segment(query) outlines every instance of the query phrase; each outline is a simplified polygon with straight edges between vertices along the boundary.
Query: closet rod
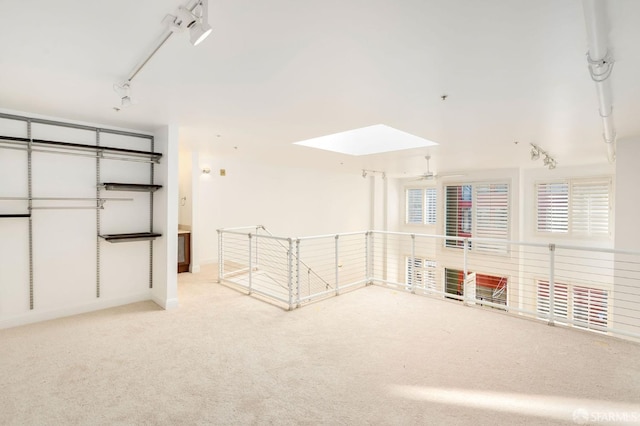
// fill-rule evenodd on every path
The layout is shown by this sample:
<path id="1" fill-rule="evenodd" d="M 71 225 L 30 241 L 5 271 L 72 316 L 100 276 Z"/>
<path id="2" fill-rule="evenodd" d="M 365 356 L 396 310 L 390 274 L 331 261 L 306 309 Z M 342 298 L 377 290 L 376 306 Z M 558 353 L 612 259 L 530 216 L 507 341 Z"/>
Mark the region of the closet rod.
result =
<path id="1" fill-rule="evenodd" d="M 26 201 L 30 200 L 35 201 L 94 201 L 98 200 L 111 201 L 133 201 L 133 198 L 113 197 L 106 198 L 102 198 L 76 197 L 34 197 L 30 198 L 26 197 L 0 197 L 0 200 L 5 201 Z"/>
<path id="2" fill-rule="evenodd" d="M 103 209 L 103 207 L 95 207 L 73 206 L 50 206 L 48 207 L 31 207 L 31 210 L 85 210 L 94 210 Z"/>
<path id="3" fill-rule="evenodd" d="M 70 149 L 85 151 L 107 152 L 113 154 L 119 154 L 137 156 L 150 157 L 157 160 L 162 157 L 162 153 L 129 149 L 104 146 L 89 145 L 76 143 L 56 141 L 40 139 L 32 139 L 0 135 L 0 140 L 4 141 L 8 143 L 17 142 L 35 145 L 43 145 L 54 146 L 61 149 Z"/>
<path id="4" fill-rule="evenodd" d="M 23 121 L 29 121 L 33 123 L 58 126 L 83 130 L 93 131 L 94 132 L 98 130 L 103 133 L 108 133 L 116 135 L 127 136 L 148 139 L 153 139 L 152 135 L 141 134 L 137 133 L 119 130 L 99 128 L 97 127 L 57 121 L 27 117 L 4 113 L 0 113 L 0 118 L 4 118 L 9 119 Z"/>
<path id="5" fill-rule="evenodd" d="M 44 149 L 31 149 L 31 152 L 35 152 L 66 155 L 75 156 L 104 159 L 111 160 L 116 160 L 136 162 L 145 163 L 157 163 L 158 161 L 148 159 L 138 158 L 132 158 L 120 157 L 108 156 L 96 154 L 87 154 L 72 152 L 56 151 Z M 2 146 L 2 143 L 11 143 L 4 141 L 0 140 L 0 148 L 5 149 L 24 151 L 29 151 L 28 147 L 18 146 Z"/>

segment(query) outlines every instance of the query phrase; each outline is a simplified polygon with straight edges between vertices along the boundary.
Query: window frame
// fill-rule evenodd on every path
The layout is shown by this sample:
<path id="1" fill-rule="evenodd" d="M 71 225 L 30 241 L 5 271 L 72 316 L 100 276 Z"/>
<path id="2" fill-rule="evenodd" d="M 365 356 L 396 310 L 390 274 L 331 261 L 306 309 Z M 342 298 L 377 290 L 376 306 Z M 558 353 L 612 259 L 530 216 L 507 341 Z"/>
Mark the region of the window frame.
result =
<path id="1" fill-rule="evenodd" d="M 405 225 L 412 226 L 427 226 L 432 227 L 436 225 L 438 213 L 437 212 L 438 201 L 437 196 L 438 192 L 436 186 L 407 186 L 404 191 L 405 197 Z M 409 193 L 411 191 L 421 191 L 421 222 L 410 222 Z"/>
<path id="2" fill-rule="evenodd" d="M 591 287 L 580 284 L 561 282 L 554 282 L 555 293 L 553 310 L 555 323 L 601 333 L 609 327 L 611 302 L 610 290 L 605 288 Z M 543 315 L 548 315 L 551 310 L 549 295 L 550 284 L 548 279 L 535 279 L 536 295 L 536 314 L 539 319 L 548 320 Z M 596 318 L 598 313 L 604 313 L 604 318 Z M 543 295 L 546 299 L 541 299 L 541 288 Z M 586 300 L 586 304 L 582 303 Z"/>
<path id="3" fill-rule="evenodd" d="M 509 240 L 511 235 L 512 215 L 512 194 L 511 183 L 509 180 L 501 179 L 499 180 L 487 180 L 464 182 L 459 183 L 453 182 L 443 184 L 443 235 L 447 236 L 448 220 L 448 207 L 456 205 L 458 222 L 455 227 L 458 232 L 453 236 L 467 238 L 483 238 L 478 235 L 478 208 L 480 203 L 478 199 L 478 188 L 484 186 L 506 186 L 506 214 L 503 226 L 506 231 L 504 238 L 505 242 Z M 490 243 L 486 246 L 474 247 L 471 243 L 468 249 L 484 254 L 489 254 L 508 255 L 509 251 L 507 247 L 504 251 L 496 250 Z M 463 242 L 444 238 L 444 248 L 459 249 L 463 248 Z M 451 202 L 448 198 L 449 193 L 455 191 L 449 191 L 448 187 L 458 187 L 457 192 L 459 199 Z M 471 214 L 470 219 L 468 215 L 469 210 Z M 479 207 L 486 208 L 486 206 Z"/>
<path id="4" fill-rule="evenodd" d="M 533 227 L 534 235 L 541 238 L 574 239 L 581 239 L 594 241 L 611 240 L 613 237 L 613 219 L 614 191 L 613 176 L 605 176 L 582 178 L 572 178 L 541 180 L 534 182 L 534 188 Z M 575 230 L 574 219 L 579 212 L 574 211 L 577 186 L 589 185 L 590 184 L 594 186 L 599 185 L 606 185 L 608 189 L 607 198 L 608 205 L 607 216 L 607 233 L 602 233 L 581 232 Z M 556 232 L 543 230 L 540 230 L 539 223 L 539 189 L 540 185 L 548 185 L 551 184 L 567 184 L 568 198 L 567 215 L 566 219 L 567 223 L 567 232 L 560 231 Z"/>

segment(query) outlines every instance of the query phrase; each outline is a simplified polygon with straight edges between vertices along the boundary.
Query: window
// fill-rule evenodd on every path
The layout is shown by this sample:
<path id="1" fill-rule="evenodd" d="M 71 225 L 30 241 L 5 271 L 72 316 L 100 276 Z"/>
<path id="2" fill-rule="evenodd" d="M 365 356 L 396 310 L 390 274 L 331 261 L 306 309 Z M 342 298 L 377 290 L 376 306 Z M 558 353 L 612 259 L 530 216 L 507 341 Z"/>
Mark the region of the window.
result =
<path id="1" fill-rule="evenodd" d="M 606 328 L 608 323 L 608 294 L 606 290 L 592 288 L 579 286 L 571 286 L 559 283 L 554 283 L 554 299 L 553 314 L 559 323 L 569 319 L 573 321 L 573 326 L 582 328 L 591 329 L 598 327 Z M 537 312 L 541 314 L 540 318 L 546 318 L 550 310 L 550 305 L 549 282 L 540 280 L 537 285 Z"/>
<path id="2" fill-rule="evenodd" d="M 594 237 L 610 235 L 610 208 L 611 178 L 592 181 L 573 180 L 561 182 L 538 183 L 536 187 L 537 209 L 536 215 L 537 219 L 537 231 L 544 233 L 555 233 L 575 236 Z"/>
<path id="3" fill-rule="evenodd" d="M 594 328 L 591 326 L 607 327 L 607 321 L 608 317 L 607 306 L 608 299 L 607 292 L 603 290 L 585 287 L 574 287 L 572 292 L 573 298 L 572 303 L 573 315 L 575 322 L 574 326 L 585 328 Z"/>
<path id="4" fill-rule="evenodd" d="M 417 288 L 435 290 L 436 284 L 435 278 L 436 262 L 426 259 L 417 257 L 413 259 L 410 257 L 406 257 L 406 278 L 407 288 Z"/>
<path id="5" fill-rule="evenodd" d="M 436 188 L 411 188 L 406 190 L 406 224 L 418 224 L 435 225 L 436 221 Z"/>
<path id="6" fill-rule="evenodd" d="M 453 185 L 445 187 L 445 231 L 446 235 L 466 238 L 470 237 L 507 240 L 509 235 L 509 185 L 505 183 L 480 183 L 472 185 Z M 491 242 L 477 242 L 475 246 L 476 250 L 506 253 L 506 244 Z M 446 247 L 463 247 L 463 241 L 453 240 L 446 240 Z"/>
<path id="7" fill-rule="evenodd" d="M 464 296 L 465 292 L 465 286 L 473 293 L 467 296 L 476 298 L 478 304 L 482 305 L 482 300 L 496 304 L 507 305 L 507 285 L 508 281 L 507 277 L 498 276 L 475 273 L 467 271 L 467 279 L 465 284 L 464 272 L 461 270 L 445 268 L 445 293 L 454 294 L 460 296 Z"/>

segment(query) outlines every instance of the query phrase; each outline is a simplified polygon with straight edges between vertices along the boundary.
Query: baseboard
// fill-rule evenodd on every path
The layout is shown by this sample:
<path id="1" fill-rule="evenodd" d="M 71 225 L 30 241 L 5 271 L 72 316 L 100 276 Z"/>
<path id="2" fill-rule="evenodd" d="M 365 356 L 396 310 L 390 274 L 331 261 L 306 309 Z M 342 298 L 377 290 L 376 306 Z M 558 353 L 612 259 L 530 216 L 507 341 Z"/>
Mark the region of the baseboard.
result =
<path id="1" fill-rule="evenodd" d="M 178 299 L 176 298 L 167 299 L 165 300 L 155 297 L 151 296 L 151 300 L 159 306 L 166 310 L 173 309 L 177 308 L 179 306 Z"/>
<path id="2" fill-rule="evenodd" d="M 65 308 L 42 311 L 35 310 L 0 320 L 0 329 L 13 327 L 70 316 L 76 315 L 138 302 L 151 300 L 151 293 L 148 291 L 134 295 L 120 298 L 108 299 L 97 299 L 88 303 Z"/>
<path id="3" fill-rule="evenodd" d="M 218 263 L 218 259 L 216 258 L 214 259 L 208 259 L 202 260 L 200 261 L 200 265 L 206 265 Z"/>

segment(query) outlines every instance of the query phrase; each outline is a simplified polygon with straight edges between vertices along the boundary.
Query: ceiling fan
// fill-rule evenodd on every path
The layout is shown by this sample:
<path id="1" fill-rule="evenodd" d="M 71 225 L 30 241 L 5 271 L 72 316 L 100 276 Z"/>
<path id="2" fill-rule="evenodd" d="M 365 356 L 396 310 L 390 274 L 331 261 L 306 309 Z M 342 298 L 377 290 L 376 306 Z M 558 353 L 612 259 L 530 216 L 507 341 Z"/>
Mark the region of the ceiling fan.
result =
<path id="1" fill-rule="evenodd" d="M 427 168 L 426 172 L 416 177 L 416 180 L 434 180 L 437 176 L 434 172 L 430 171 L 430 168 L 429 163 L 431 156 L 426 154 L 425 158 L 427 163 Z"/>
<path id="2" fill-rule="evenodd" d="M 459 174 L 458 174 L 439 175 L 430 170 L 430 166 L 429 163 L 431 156 L 426 154 L 425 158 L 427 163 L 427 168 L 426 172 L 416 177 L 415 181 L 433 180 L 437 179 L 439 177 L 444 177 L 463 176 L 465 175 Z"/>

